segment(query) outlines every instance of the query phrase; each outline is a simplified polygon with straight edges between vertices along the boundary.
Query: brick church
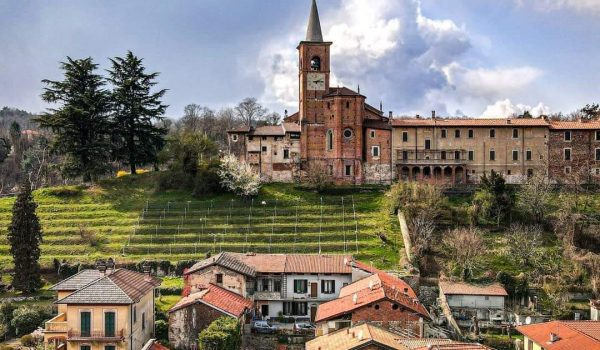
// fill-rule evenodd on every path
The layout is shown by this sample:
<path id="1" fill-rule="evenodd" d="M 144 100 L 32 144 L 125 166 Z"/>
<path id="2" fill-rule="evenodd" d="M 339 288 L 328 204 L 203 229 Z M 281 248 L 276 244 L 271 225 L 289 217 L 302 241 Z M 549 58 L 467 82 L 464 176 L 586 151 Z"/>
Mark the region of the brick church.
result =
<path id="1" fill-rule="evenodd" d="M 328 173 L 336 184 L 390 183 L 391 175 L 391 138 L 392 129 L 389 118 L 384 115 L 383 111 L 365 103 L 366 97 L 358 92 L 345 87 L 330 87 L 331 66 L 330 55 L 332 42 L 324 41 L 322 33 L 316 1 L 313 0 L 309 16 L 306 37 L 298 46 L 299 111 L 285 118 L 281 126 L 247 127 L 229 131 L 233 152 L 257 168 L 263 178 L 275 181 L 291 181 L 300 179 L 307 169 L 317 168 Z"/>

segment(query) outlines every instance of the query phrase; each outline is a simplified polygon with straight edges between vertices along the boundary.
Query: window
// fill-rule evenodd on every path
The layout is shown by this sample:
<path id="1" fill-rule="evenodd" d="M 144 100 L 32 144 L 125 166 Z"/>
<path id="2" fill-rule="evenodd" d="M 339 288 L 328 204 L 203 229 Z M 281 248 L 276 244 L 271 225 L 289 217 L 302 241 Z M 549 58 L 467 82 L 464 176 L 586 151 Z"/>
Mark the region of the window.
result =
<path id="1" fill-rule="evenodd" d="M 105 337 L 114 337 L 115 335 L 115 312 L 111 311 L 108 311 L 104 313 L 104 329 Z"/>
<path id="2" fill-rule="evenodd" d="M 80 348 L 80 350 L 91 350 L 91 345 L 81 345 Z"/>
<path id="3" fill-rule="evenodd" d="M 288 149 L 284 149 L 283 152 L 283 159 L 289 159 L 289 151 Z"/>
<path id="4" fill-rule="evenodd" d="M 456 129 L 455 132 L 455 138 L 459 138 L 461 137 L 461 133 L 460 129 Z"/>
<path id="5" fill-rule="evenodd" d="M 270 291 L 269 285 L 270 285 L 271 280 L 267 279 L 262 279 L 262 283 L 261 285 L 262 287 L 261 291 Z"/>
<path id="6" fill-rule="evenodd" d="M 380 147 L 378 146 L 372 146 L 372 156 L 375 157 L 379 157 L 380 155 Z"/>
<path id="7" fill-rule="evenodd" d="M 511 175 L 512 173 L 510 169 L 508 170 L 507 171 L 507 175 Z"/>
<path id="8" fill-rule="evenodd" d="M 455 151 L 454 154 L 454 159 L 456 160 L 460 160 L 461 158 L 460 151 Z"/>
<path id="9" fill-rule="evenodd" d="M 468 159 L 469 161 L 473 161 L 474 159 L 474 152 L 473 150 L 469 150 L 468 153 Z"/>
<path id="10" fill-rule="evenodd" d="M 408 142 L 408 133 L 407 131 L 403 131 L 402 134 L 402 141 L 404 142 Z"/>
<path id="11" fill-rule="evenodd" d="M 446 138 L 447 136 L 447 131 L 446 129 L 442 129 L 441 132 L 441 138 Z"/>
<path id="12" fill-rule="evenodd" d="M 494 129 L 490 129 L 489 132 L 489 137 L 491 138 L 495 138 L 496 134 L 496 130 Z"/>
<path id="13" fill-rule="evenodd" d="M 353 136 L 353 132 L 352 129 L 348 128 L 346 128 L 343 133 L 344 137 L 348 139 L 352 137 Z"/>
<path id="14" fill-rule="evenodd" d="M 526 152 L 526 159 L 527 161 L 531 161 L 532 159 L 532 151 L 529 149 L 527 149 Z"/>
<path id="15" fill-rule="evenodd" d="M 519 151 L 517 150 L 513 150 L 512 153 L 512 160 L 514 161 L 518 161 L 519 159 Z"/>
<path id="16" fill-rule="evenodd" d="M 320 57 L 316 56 L 314 56 L 311 60 L 311 70 L 315 71 L 319 71 L 321 68 L 321 62 Z"/>
<path id="17" fill-rule="evenodd" d="M 595 139 L 596 141 L 600 141 L 600 130 L 597 130 L 595 133 Z"/>
<path id="18" fill-rule="evenodd" d="M 290 139 L 300 139 L 300 133 L 290 133 Z"/>
<path id="19" fill-rule="evenodd" d="M 564 132 L 564 141 L 571 141 L 572 135 L 571 136 L 571 132 L 572 131 L 568 130 Z"/>
<path id="20" fill-rule="evenodd" d="M 530 178 L 533 176 L 533 169 L 527 169 L 527 177 Z"/>
<path id="21" fill-rule="evenodd" d="M 333 132 L 331 129 L 327 131 L 326 144 L 327 142 L 326 148 L 329 152 L 330 151 L 333 149 Z"/>
<path id="22" fill-rule="evenodd" d="M 137 307 L 135 304 L 133 307 L 133 323 L 136 323 L 137 321 Z"/>
<path id="23" fill-rule="evenodd" d="M 491 161 L 495 161 L 496 156 L 495 151 L 494 149 L 490 149 L 489 154 L 489 160 Z"/>
<path id="24" fill-rule="evenodd" d="M 489 300 L 489 296 L 485 296 L 485 299 L 486 301 Z"/>
<path id="25" fill-rule="evenodd" d="M 116 348 L 116 346 L 114 345 L 105 345 L 104 348 L 104 350 L 115 350 Z"/>
<path id="26" fill-rule="evenodd" d="M 253 136 L 249 136 L 248 139 L 249 141 L 253 141 L 254 137 Z"/>
<path id="27" fill-rule="evenodd" d="M 266 136 L 262 136 L 262 140 L 267 140 L 267 137 Z"/>
<path id="28" fill-rule="evenodd" d="M 283 305 L 283 313 L 284 315 L 295 316 L 304 316 L 308 315 L 308 310 L 307 303 L 305 302 L 284 302 Z"/>
<path id="29" fill-rule="evenodd" d="M 263 153 L 266 153 L 267 151 L 267 146 L 262 146 L 261 149 Z"/>
<path id="30" fill-rule="evenodd" d="M 600 161 L 600 148 L 596 148 L 595 151 L 595 159 L 596 161 Z"/>
<path id="31" fill-rule="evenodd" d="M 564 151 L 564 160 L 566 161 L 570 161 L 571 159 L 571 149 L 569 148 L 565 148 Z"/>
<path id="32" fill-rule="evenodd" d="M 89 311 L 84 311 L 80 312 L 80 332 L 82 337 L 90 337 L 91 333 L 91 312 Z"/>
<path id="33" fill-rule="evenodd" d="M 346 104 L 346 108 L 349 109 L 350 107 L 350 102 L 347 101 Z"/>
<path id="34" fill-rule="evenodd" d="M 328 165 L 328 173 L 331 177 L 333 174 L 333 167 L 332 165 Z"/>
<path id="35" fill-rule="evenodd" d="M 353 174 L 353 166 L 351 165 L 345 165 L 345 176 L 352 176 Z"/>
<path id="36" fill-rule="evenodd" d="M 519 137 L 519 130 L 517 128 L 513 128 L 512 131 L 512 137 L 516 139 L 517 138 Z"/>
<path id="37" fill-rule="evenodd" d="M 571 168 L 570 166 L 566 166 L 565 168 L 564 166 L 564 173 L 568 175 L 569 174 L 571 173 Z"/>
<path id="38" fill-rule="evenodd" d="M 425 139 L 425 148 L 426 150 L 430 150 L 431 148 L 431 140 L 429 139 Z"/>
<path id="39" fill-rule="evenodd" d="M 142 330 L 145 330 L 146 326 L 145 319 L 145 312 L 142 312 L 142 319 L 141 317 L 142 325 Z"/>
<path id="40" fill-rule="evenodd" d="M 322 280 L 321 283 L 321 292 L 324 294 L 331 294 L 335 293 L 335 280 Z"/>
<path id="41" fill-rule="evenodd" d="M 392 306 L 393 311 L 394 310 L 398 310 L 399 306 L 399 305 L 394 303 Z"/>
<path id="42" fill-rule="evenodd" d="M 273 154 L 276 155 L 277 155 L 277 149 L 275 145 L 273 148 Z"/>
<path id="43" fill-rule="evenodd" d="M 446 151 L 441 151 L 441 160 L 446 160 L 447 158 Z"/>
<path id="44" fill-rule="evenodd" d="M 474 136 L 474 131 L 473 129 L 469 129 L 468 132 L 468 138 L 473 138 Z"/>
<path id="45" fill-rule="evenodd" d="M 375 138 L 376 135 L 374 130 L 371 130 L 370 132 L 370 136 L 371 138 Z"/>
<path id="46" fill-rule="evenodd" d="M 273 281 L 273 291 L 276 292 L 281 292 L 281 280 L 278 279 Z"/>
<path id="47" fill-rule="evenodd" d="M 404 160 L 408 160 L 408 151 L 402 151 L 402 159 Z"/>
<path id="48" fill-rule="evenodd" d="M 294 293 L 301 294 L 307 293 L 307 280 L 294 280 Z"/>
<path id="49" fill-rule="evenodd" d="M 238 136 L 237 134 L 233 134 L 231 138 L 233 139 L 231 140 L 235 142 L 238 141 Z"/>

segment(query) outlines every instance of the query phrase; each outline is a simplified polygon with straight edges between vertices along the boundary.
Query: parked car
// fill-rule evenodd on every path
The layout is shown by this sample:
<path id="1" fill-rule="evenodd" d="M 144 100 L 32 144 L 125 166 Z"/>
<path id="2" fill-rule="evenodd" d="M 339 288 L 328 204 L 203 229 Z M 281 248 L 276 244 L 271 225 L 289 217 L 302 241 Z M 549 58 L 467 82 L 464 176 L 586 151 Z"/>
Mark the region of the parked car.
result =
<path id="1" fill-rule="evenodd" d="M 294 333 L 299 334 L 314 334 L 315 330 L 315 325 L 309 322 L 298 322 L 294 324 Z"/>
<path id="2" fill-rule="evenodd" d="M 275 326 L 270 324 L 266 321 L 257 320 L 259 321 L 255 321 L 252 325 L 251 330 L 253 333 L 257 333 L 272 334 L 277 332 L 278 328 Z"/>

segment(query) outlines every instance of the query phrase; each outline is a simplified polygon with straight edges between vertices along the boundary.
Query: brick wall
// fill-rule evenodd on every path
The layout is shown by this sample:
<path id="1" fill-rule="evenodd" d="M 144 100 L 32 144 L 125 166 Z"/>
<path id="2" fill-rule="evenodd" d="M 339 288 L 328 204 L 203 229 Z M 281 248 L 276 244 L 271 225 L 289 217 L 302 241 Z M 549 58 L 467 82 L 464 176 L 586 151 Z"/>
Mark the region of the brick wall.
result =
<path id="1" fill-rule="evenodd" d="M 382 322 L 382 326 L 386 327 L 390 325 L 390 322 L 409 321 L 417 322 L 420 319 L 413 312 L 402 307 L 402 306 L 387 300 L 383 300 L 363 307 L 356 310 L 352 313 L 352 323 L 361 322 Z M 397 305 L 397 309 L 394 310 L 394 305 Z"/>
<path id="2" fill-rule="evenodd" d="M 548 167 L 549 178 L 557 182 L 566 182 L 573 180 L 587 182 L 598 182 L 600 173 L 600 162 L 596 161 L 595 156 L 596 148 L 600 148 L 600 142 L 595 140 L 595 130 L 570 130 L 571 136 L 571 140 L 565 140 L 565 133 L 567 130 L 555 130 L 551 130 L 548 145 L 549 160 Z M 565 149 L 570 149 L 571 155 L 571 160 L 565 160 Z"/>

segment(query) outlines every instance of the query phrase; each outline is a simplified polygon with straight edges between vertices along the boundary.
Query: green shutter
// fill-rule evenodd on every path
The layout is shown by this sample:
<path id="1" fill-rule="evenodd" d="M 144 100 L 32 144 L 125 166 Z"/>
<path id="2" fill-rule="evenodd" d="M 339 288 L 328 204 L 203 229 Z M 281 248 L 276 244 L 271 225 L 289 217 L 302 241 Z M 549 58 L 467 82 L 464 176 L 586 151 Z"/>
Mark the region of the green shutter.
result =
<path id="1" fill-rule="evenodd" d="M 115 313 L 113 312 L 105 312 L 105 324 L 104 328 L 106 337 L 114 337 L 115 335 Z"/>
<path id="2" fill-rule="evenodd" d="M 80 315 L 80 319 L 81 325 L 80 329 L 81 333 L 81 336 L 85 337 L 89 337 L 91 334 L 91 313 L 89 312 L 81 312 Z"/>
<path id="3" fill-rule="evenodd" d="M 114 350 L 117 348 L 113 345 L 107 345 L 103 348 L 106 350 Z"/>

